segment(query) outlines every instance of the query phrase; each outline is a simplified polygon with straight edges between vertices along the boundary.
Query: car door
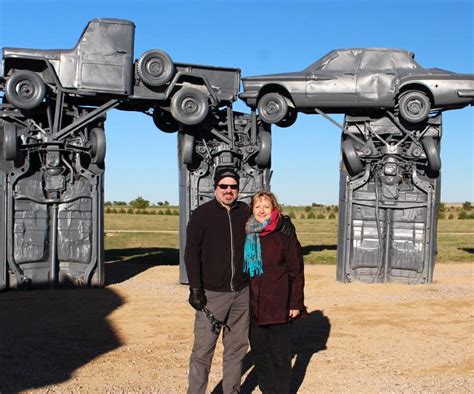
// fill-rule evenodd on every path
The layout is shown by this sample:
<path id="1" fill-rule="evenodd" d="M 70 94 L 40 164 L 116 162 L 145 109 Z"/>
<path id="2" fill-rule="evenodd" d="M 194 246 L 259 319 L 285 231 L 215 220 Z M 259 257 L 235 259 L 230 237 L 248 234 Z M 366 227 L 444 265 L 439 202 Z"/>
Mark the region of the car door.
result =
<path id="1" fill-rule="evenodd" d="M 310 107 L 326 108 L 345 107 L 353 105 L 356 101 L 356 73 L 359 61 L 359 51 L 339 51 L 327 61 L 314 70 L 309 70 L 306 76 L 306 104 Z"/>
<path id="2" fill-rule="evenodd" d="M 357 75 L 357 106 L 364 107 L 376 107 L 374 108 L 386 107 L 393 108 L 398 74 L 392 53 L 389 51 L 367 50 L 362 53 L 359 69 Z"/>

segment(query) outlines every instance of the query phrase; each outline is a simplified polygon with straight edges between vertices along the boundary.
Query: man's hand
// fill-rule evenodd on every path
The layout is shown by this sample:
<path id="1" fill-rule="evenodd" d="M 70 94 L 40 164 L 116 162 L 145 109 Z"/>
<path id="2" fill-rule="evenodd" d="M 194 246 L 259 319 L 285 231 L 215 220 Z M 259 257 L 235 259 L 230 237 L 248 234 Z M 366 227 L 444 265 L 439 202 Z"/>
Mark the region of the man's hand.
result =
<path id="1" fill-rule="evenodd" d="M 190 293 L 188 301 L 193 308 L 199 311 L 202 311 L 204 307 L 207 303 L 207 299 L 205 295 L 204 289 L 200 288 L 195 288 L 197 289 L 190 288 Z"/>
<path id="2" fill-rule="evenodd" d="M 281 221 L 281 227 L 280 231 L 287 236 L 295 236 L 296 231 L 290 217 L 286 215 L 282 215 L 280 219 Z"/>

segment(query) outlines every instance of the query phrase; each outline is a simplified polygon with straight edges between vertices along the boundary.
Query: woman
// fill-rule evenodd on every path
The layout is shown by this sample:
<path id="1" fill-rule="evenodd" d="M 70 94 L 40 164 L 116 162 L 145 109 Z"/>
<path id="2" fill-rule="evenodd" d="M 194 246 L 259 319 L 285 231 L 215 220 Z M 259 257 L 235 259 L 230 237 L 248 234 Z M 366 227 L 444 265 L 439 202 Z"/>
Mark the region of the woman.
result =
<path id="1" fill-rule="evenodd" d="M 251 205 L 253 214 L 249 219 L 246 226 L 246 233 L 244 271 L 250 275 L 250 311 L 251 321 L 249 338 L 260 388 L 263 393 L 288 393 L 290 389 L 291 371 L 290 336 L 290 324 L 292 320 L 306 313 L 303 290 L 304 284 L 304 268 L 301 247 L 295 235 L 286 237 L 280 230 L 280 207 L 274 195 L 268 192 L 259 192 L 253 196 Z"/>

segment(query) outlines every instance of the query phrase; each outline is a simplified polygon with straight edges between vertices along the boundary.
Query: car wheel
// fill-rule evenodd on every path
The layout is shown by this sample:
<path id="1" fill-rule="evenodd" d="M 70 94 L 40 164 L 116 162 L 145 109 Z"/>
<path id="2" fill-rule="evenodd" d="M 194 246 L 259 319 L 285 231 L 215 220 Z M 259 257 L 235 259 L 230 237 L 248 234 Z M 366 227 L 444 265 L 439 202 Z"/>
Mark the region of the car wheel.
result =
<path id="1" fill-rule="evenodd" d="M 342 150 L 343 162 L 346 168 L 346 169 L 350 176 L 354 176 L 358 174 L 364 170 L 364 166 L 358 155 L 354 145 L 354 141 L 347 139 L 342 141 Z"/>
<path id="2" fill-rule="evenodd" d="M 435 139 L 431 137 L 427 137 L 422 139 L 422 145 L 424 149 L 427 158 L 429 169 L 434 173 L 440 172 L 441 167 L 441 163 L 440 154 L 437 143 Z"/>
<path id="3" fill-rule="evenodd" d="M 261 127 L 258 134 L 259 138 L 259 151 L 255 158 L 255 162 L 259 168 L 269 168 L 271 164 L 271 159 L 272 143 L 271 132 Z"/>
<path id="4" fill-rule="evenodd" d="M 418 91 L 412 91 L 402 94 L 399 100 L 399 111 L 402 118 L 406 121 L 412 123 L 419 123 L 427 119 L 431 108 L 430 100 L 426 94 L 422 92 Z"/>
<path id="5" fill-rule="evenodd" d="M 297 113 L 296 109 L 292 108 L 289 108 L 288 111 L 287 116 L 280 121 L 276 123 L 277 125 L 278 126 L 284 128 L 289 127 L 295 123 L 297 119 Z"/>
<path id="6" fill-rule="evenodd" d="M 21 109 L 29 110 L 38 106 L 44 99 L 46 92 L 45 84 L 39 75 L 29 70 L 22 71 L 15 71 L 7 80 L 5 87 L 5 96 L 8 102 Z"/>
<path id="7" fill-rule="evenodd" d="M 174 64 L 168 54 L 160 50 L 153 49 L 155 50 L 150 50 L 143 53 L 138 60 L 136 66 L 138 75 L 143 82 L 147 85 L 154 87 L 160 86 L 170 81 L 175 71 Z"/>
<path id="8" fill-rule="evenodd" d="M 266 123 L 273 124 L 277 123 L 281 121 L 287 116 L 288 110 L 288 104 L 285 97 L 278 93 L 268 93 L 263 95 L 258 102 L 257 107 L 260 118 Z"/>
<path id="9" fill-rule="evenodd" d="M 155 109 L 153 113 L 153 120 L 156 127 L 162 131 L 166 133 L 172 133 L 178 131 L 179 127 L 178 123 L 176 121 L 170 113 L 170 112 L 160 109 Z"/>
<path id="10" fill-rule="evenodd" d="M 190 134 L 186 133 L 179 133 L 179 155 L 181 163 L 186 164 L 184 165 L 189 165 L 193 163 L 195 143 L 194 145 L 194 136 Z"/>
<path id="11" fill-rule="evenodd" d="M 104 165 L 106 153 L 106 144 L 105 133 L 103 129 L 96 127 L 91 130 L 90 138 L 91 140 L 91 162 L 100 166 Z"/>
<path id="12" fill-rule="evenodd" d="M 3 132 L 3 155 L 5 160 L 13 161 L 17 159 L 19 153 L 18 140 L 16 126 L 11 123 L 4 123 Z"/>
<path id="13" fill-rule="evenodd" d="M 198 90 L 194 88 L 182 88 L 171 98 L 171 113 L 177 121 L 185 125 L 195 125 L 202 122 L 208 114 L 209 106 L 208 98 L 205 96 Z"/>

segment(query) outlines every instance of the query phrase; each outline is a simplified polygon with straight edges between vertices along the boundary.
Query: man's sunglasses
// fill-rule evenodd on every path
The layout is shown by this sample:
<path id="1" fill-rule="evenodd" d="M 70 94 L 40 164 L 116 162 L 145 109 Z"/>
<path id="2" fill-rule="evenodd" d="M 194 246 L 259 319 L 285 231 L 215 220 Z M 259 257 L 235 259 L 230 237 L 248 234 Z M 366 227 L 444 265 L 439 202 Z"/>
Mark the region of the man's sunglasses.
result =
<path id="1" fill-rule="evenodd" d="M 233 185 L 225 184 L 219 184 L 217 185 L 221 190 L 225 190 L 230 187 L 233 190 L 237 190 L 238 188 L 238 184 L 231 184 Z"/>

